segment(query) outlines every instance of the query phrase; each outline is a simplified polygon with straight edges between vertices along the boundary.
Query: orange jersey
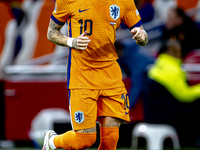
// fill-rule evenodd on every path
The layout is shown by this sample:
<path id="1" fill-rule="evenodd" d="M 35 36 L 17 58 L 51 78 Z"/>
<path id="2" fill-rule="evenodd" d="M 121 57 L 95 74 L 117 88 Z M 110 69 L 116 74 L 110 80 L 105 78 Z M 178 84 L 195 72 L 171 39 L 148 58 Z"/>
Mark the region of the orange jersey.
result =
<path id="1" fill-rule="evenodd" d="M 63 25 L 67 20 L 68 26 L 69 36 L 76 38 L 86 30 L 87 30 L 87 35 L 91 40 L 86 50 L 82 51 L 80 50 L 70 49 L 68 63 L 67 75 L 68 81 L 68 88 L 71 89 L 77 88 L 100 89 L 105 89 L 119 87 L 124 86 L 122 79 L 121 69 L 116 61 L 118 58 L 114 45 L 116 38 L 116 30 L 120 25 L 123 21 L 129 28 L 138 27 L 141 25 L 141 19 L 137 9 L 136 8 L 133 0 L 69 0 L 57 0 L 51 19 L 59 25 Z"/>

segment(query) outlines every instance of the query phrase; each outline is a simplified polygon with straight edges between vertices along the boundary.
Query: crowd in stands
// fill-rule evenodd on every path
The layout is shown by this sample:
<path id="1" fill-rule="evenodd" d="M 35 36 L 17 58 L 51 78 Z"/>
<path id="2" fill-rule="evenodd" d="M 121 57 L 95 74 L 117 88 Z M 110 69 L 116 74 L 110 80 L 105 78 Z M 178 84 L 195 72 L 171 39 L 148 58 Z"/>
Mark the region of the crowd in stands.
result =
<path id="1" fill-rule="evenodd" d="M 198 116 L 200 104 L 200 84 L 192 86 L 188 84 L 186 72 L 181 67 L 182 63 L 191 51 L 200 49 L 200 16 L 198 15 L 200 2 L 199 0 L 195 0 L 188 2 L 188 0 L 173 0 L 169 1 L 161 0 L 134 0 L 141 16 L 143 24 L 153 23 L 156 20 L 160 20 L 158 27 L 162 34 L 155 39 L 151 39 L 146 47 L 139 46 L 130 39 L 121 39 L 116 41 L 116 47 L 119 57 L 118 61 L 122 69 L 125 78 L 131 78 L 131 87 L 129 91 L 130 106 L 133 110 L 137 105 L 137 100 L 141 98 L 144 104 L 144 121 L 150 123 L 164 123 L 169 124 L 175 127 L 180 137 L 181 146 L 200 146 L 200 120 Z M 3 84 L 3 70 L 6 65 L 31 65 L 54 64 L 66 64 L 68 52 L 68 48 L 57 46 L 47 40 L 46 35 L 50 16 L 54 7 L 55 0 L 0 0 L 0 14 L 3 14 L 0 25 L 0 103 L 1 116 L 0 117 L 0 132 L 4 133 L 4 117 Z M 123 23 L 118 30 L 125 31 L 127 28 Z M 61 29 L 63 33 L 67 34 L 67 26 Z M 0 134 L 0 139 L 4 139 L 5 137 Z M 152 54 L 152 50 L 157 52 Z"/>
<path id="2" fill-rule="evenodd" d="M 194 85 L 192 86 L 188 85 L 185 71 L 183 71 L 181 67 L 182 63 L 182 51 L 180 42 L 176 40 L 171 39 L 163 42 L 162 46 L 159 51 L 159 54 L 154 65 L 150 69 L 148 72 L 148 80 L 144 90 L 143 89 L 144 99 L 145 121 L 149 123 L 164 124 L 169 124 L 175 127 L 179 135 L 180 141 L 181 146 L 199 146 L 200 131 L 199 127 L 200 125 L 200 121 L 198 116 L 199 112 L 200 102 L 200 84 Z"/>
<path id="3" fill-rule="evenodd" d="M 144 121 L 149 123 L 164 124 L 170 124 L 177 130 L 180 140 L 181 146 L 200 146 L 200 133 L 199 126 L 200 121 L 198 117 L 200 104 L 200 83 L 191 87 L 188 83 L 187 76 L 181 65 L 187 55 L 194 50 L 200 50 L 200 44 L 199 40 L 200 26 L 197 20 L 194 19 L 194 11 L 192 15 L 187 13 L 185 6 L 189 8 L 193 6 L 187 6 L 185 2 L 182 6 L 178 0 L 178 7 L 170 4 L 167 10 L 167 14 L 162 21 L 160 28 L 162 33 L 160 37 L 155 41 L 159 41 L 159 45 L 156 52 L 153 56 L 149 53 L 143 53 L 144 48 L 138 46 L 134 43 L 130 44 L 129 40 L 122 40 L 121 45 L 117 42 L 119 54 L 119 59 L 118 61 L 121 66 L 124 73 L 131 78 L 132 84 L 129 94 L 131 108 L 137 107 L 137 101 L 142 97 L 144 104 Z M 136 5 L 138 5 L 139 11 L 142 14 L 144 23 L 152 22 L 154 19 L 154 15 L 159 15 L 153 12 L 155 11 L 149 1 L 145 2 L 143 1 L 136 1 Z M 149 13 L 143 13 L 143 9 L 148 9 Z M 123 48 L 123 53 L 121 52 L 120 48 Z M 196 5 L 198 1 L 192 4 Z M 148 47 L 145 51 L 149 51 Z M 122 23 L 122 28 L 125 28 Z"/>

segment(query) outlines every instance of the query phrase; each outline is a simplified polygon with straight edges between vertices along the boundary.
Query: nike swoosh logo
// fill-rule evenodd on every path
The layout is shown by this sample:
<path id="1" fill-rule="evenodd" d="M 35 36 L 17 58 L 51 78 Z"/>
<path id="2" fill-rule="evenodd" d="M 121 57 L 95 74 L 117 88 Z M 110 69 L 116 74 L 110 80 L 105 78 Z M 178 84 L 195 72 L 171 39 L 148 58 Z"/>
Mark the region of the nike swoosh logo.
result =
<path id="1" fill-rule="evenodd" d="M 79 9 L 79 13 L 89 10 L 90 8 L 82 10 Z"/>

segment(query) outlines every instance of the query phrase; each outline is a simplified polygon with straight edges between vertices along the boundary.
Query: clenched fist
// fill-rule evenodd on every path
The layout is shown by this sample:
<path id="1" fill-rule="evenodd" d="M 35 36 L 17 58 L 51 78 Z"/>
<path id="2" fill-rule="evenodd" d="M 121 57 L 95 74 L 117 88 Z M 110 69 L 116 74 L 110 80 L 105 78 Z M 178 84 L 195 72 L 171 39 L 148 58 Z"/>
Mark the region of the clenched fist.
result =
<path id="1" fill-rule="evenodd" d="M 144 46 L 145 45 L 147 44 L 148 40 L 148 36 L 146 32 L 143 28 L 142 25 L 141 27 L 137 27 L 133 28 L 130 32 L 131 32 L 133 36 L 132 39 L 135 39 L 137 44 L 140 45 Z"/>
<path id="2" fill-rule="evenodd" d="M 74 39 L 73 39 L 72 43 L 72 47 L 78 50 L 83 50 L 87 49 L 88 43 L 91 41 L 88 37 L 84 36 L 88 33 L 87 32 L 86 30 L 85 32 L 81 34 L 81 35 Z"/>

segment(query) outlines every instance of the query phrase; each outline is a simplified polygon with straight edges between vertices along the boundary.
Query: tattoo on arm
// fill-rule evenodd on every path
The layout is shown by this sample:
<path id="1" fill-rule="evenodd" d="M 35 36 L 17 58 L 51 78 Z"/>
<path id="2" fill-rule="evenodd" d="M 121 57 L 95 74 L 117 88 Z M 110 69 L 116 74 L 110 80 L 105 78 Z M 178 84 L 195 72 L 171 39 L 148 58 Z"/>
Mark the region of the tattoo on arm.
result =
<path id="1" fill-rule="evenodd" d="M 60 32 L 60 29 L 63 27 L 57 24 L 51 19 L 50 20 L 50 21 L 48 29 L 47 36 L 48 40 L 49 40 L 54 43 L 61 46 L 67 46 L 67 37 Z"/>

